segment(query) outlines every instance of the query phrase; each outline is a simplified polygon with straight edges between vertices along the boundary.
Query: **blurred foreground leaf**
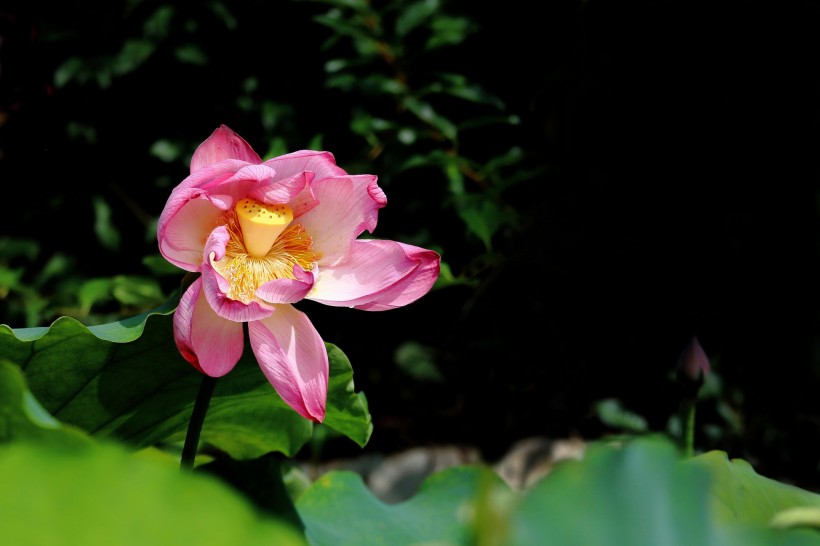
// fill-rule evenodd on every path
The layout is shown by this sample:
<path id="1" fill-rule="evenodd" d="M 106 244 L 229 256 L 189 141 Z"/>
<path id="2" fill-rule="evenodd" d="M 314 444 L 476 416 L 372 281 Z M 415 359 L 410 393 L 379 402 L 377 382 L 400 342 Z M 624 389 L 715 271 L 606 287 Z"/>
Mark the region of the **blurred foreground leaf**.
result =
<path id="1" fill-rule="evenodd" d="M 577 545 L 683 546 L 696 544 L 702 546 L 719 544 L 708 514 L 708 473 L 699 468 L 681 466 L 674 446 L 659 442 L 641 441 L 618 448 L 605 444 L 591 444 L 582 461 L 567 461 L 558 465 L 555 470 L 532 489 L 515 514 L 512 544 L 519 546 L 541 544 L 548 538 L 556 544 Z"/>
<path id="2" fill-rule="evenodd" d="M 752 474 L 741 475 L 715 463 L 721 458 L 709 454 L 698 460 L 682 460 L 674 444 L 662 438 L 648 437 L 629 441 L 622 446 L 593 443 L 582 461 L 569 461 L 559 464 L 554 471 L 532 489 L 514 515 L 514 532 L 511 546 L 544 544 L 546 540 L 563 545 L 698 546 L 805 545 L 820 544 L 820 534 L 803 530 L 788 532 L 768 527 L 768 519 L 741 516 L 732 522 L 720 514 L 722 509 L 739 512 L 760 510 L 755 504 L 769 495 L 780 500 L 781 507 L 820 501 L 820 496 L 810 494 L 787 497 L 781 495 L 784 484 Z M 758 491 L 759 495 L 753 500 L 726 494 L 740 486 Z"/>
<path id="3" fill-rule="evenodd" d="M 296 507 L 305 525 L 307 538 L 313 546 L 396 546 L 428 544 L 471 544 L 470 539 L 475 503 L 486 479 L 498 486 L 503 486 L 500 478 L 487 468 L 466 466 L 443 470 L 426 479 L 419 491 L 412 499 L 395 505 L 386 504 L 371 493 L 358 474 L 347 471 L 333 471 L 324 475 L 299 497 Z"/>
<path id="4" fill-rule="evenodd" d="M 820 510 L 820 495 L 794 486 L 759 475 L 748 462 L 740 459 L 729 459 L 726 453 L 721 451 L 711 451 L 691 459 L 689 463 L 708 469 L 714 480 L 713 490 L 714 494 L 713 511 L 718 520 L 727 523 L 748 523 L 764 525 L 772 523 L 782 511 L 805 507 Z"/>
<path id="5" fill-rule="evenodd" d="M 601 441 L 590 444 L 583 460 L 564 460 L 534 486 L 521 492 L 512 492 L 490 469 L 479 466 L 454 467 L 429 476 L 413 499 L 390 506 L 374 496 L 357 474 L 342 471 L 328 472 L 309 487 L 297 500 L 296 506 L 305 525 L 307 538 L 313 546 L 406 546 L 423 544 L 501 546 L 736 546 L 807 546 L 820 544 L 820 532 L 804 527 L 813 524 L 820 496 L 757 475 L 740 464 L 725 465 L 723 456 L 717 453 L 683 461 L 676 446 L 664 437 L 637 437 L 619 444 Z M 786 515 L 772 521 L 770 515 L 776 512 Z M 803 528 L 785 528 L 798 522 Z"/>
<path id="6" fill-rule="evenodd" d="M 16 545 L 82 546 L 109 545 L 125 546 L 134 545 L 175 546 L 186 544 L 222 546 L 228 544 L 256 545 L 305 546 L 304 539 L 295 529 L 281 521 L 263 517 L 234 490 L 210 477 L 180 472 L 177 466 L 127 453 L 114 445 L 94 445 L 68 450 L 49 450 L 38 444 L 23 443 L 0 447 L 0 526 L 3 544 Z"/>

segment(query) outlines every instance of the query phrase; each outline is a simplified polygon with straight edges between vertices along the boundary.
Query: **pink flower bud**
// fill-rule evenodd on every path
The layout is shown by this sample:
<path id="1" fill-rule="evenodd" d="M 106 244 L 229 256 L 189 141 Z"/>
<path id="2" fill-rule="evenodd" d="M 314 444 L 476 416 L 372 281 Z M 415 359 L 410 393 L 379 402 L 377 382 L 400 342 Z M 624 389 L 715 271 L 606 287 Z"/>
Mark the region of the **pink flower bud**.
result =
<path id="1" fill-rule="evenodd" d="M 710 373 L 710 363 L 708 358 L 697 338 L 694 336 L 680 354 L 678 362 L 678 372 L 682 379 L 686 379 L 693 382 L 702 382 L 704 377 Z"/>

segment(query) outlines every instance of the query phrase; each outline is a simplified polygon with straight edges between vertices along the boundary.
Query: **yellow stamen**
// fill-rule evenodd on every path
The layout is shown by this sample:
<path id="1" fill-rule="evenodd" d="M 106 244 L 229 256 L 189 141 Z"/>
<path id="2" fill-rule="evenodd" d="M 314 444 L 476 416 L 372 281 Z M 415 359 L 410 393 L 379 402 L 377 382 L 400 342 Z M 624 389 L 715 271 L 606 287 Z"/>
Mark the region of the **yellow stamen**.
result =
<path id="1" fill-rule="evenodd" d="M 306 271 L 311 271 L 320 255 L 312 249 L 312 239 L 299 222 L 287 226 L 264 256 L 256 257 L 247 252 L 244 230 L 240 225 L 239 215 L 236 210 L 228 210 L 223 220 L 230 236 L 225 249 L 225 256 L 217 262 L 212 260 L 211 263 L 230 284 L 227 296 L 232 299 L 248 303 L 256 299 L 255 293 L 259 286 L 271 280 L 282 278 L 294 279 L 293 268 L 297 264 Z"/>
<path id="2" fill-rule="evenodd" d="M 241 199 L 236 205 L 235 208 L 248 254 L 255 257 L 262 257 L 267 255 L 277 238 L 293 220 L 293 211 L 285 204 L 273 205 L 262 203 L 250 198 Z"/>

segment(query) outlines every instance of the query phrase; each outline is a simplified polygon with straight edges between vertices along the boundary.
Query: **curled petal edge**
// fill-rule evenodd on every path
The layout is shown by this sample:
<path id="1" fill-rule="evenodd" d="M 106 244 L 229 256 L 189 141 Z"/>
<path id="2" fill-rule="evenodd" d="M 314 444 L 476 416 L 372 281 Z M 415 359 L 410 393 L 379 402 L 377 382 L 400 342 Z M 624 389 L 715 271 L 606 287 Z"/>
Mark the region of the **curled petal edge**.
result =
<path id="1" fill-rule="evenodd" d="M 383 311 L 403 307 L 416 301 L 428 293 L 432 288 L 440 274 L 440 255 L 434 251 L 400 243 L 410 257 L 418 262 L 416 268 L 399 282 L 395 283 L 388 288 L 376 294 L 368 301 L 353 304 L 353 308 L 368 311 Z"/>
<path id="2" fill-rule="evenodd" d="M 268 282 L 259 287 L 256 292 L 256 296 L 269 303 L 276 304 L 295 303 L 303 299 L 313 286 L 315 279 L 314 274 L 306 271 L 298 265 L 294 265 L 294 272 L 296 279 L 276 279 Z"/>
<path id="3" fill-rule="evenodd" d="M 440 255 L 434 251 L 394 241 L 372 240 L 354 240 L 347 259 L 335 265 L 323 269 L 312 292 L 306 298 L 329 306 L 348 307 L 371 311 L 382 311 L 404 306 L 417 300 L 431 290 L 440 273 Z"/>

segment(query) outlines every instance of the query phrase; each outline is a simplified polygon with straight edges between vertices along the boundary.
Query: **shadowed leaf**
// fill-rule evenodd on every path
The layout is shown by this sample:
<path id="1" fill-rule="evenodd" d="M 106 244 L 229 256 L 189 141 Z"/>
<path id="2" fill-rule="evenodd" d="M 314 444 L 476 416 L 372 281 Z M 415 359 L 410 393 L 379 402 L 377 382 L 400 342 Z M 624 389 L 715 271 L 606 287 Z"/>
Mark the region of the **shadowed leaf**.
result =
<path id="1" fill-rule="evenodd" d="M 115 438 L 139 448 L 183 440 L 202 375 L 179 356 L 173 340 L 172 304 L 160 309 L 116 323 L 87 327 L 70 318 L 60 318 L 49 327 L 14 330 L 0 325 L 0 353 L 24 370 L 31 391 L 47 411 L 60 421 L 75 426 L 96 436 Z M 293 456 L 312 435 L 312 423 L 304 419 L 283 402 L 263 375 L 248 348 L 234 370 L 218 380 L 200 440 L 239 459 L 252 458 L 274 451 Z M 353 387 L 351 367 L 343 353 L 328 343 L 331 370 L 326 423 L 362 446 L 366 444 L 372 430 L 370 415 Z"/>

